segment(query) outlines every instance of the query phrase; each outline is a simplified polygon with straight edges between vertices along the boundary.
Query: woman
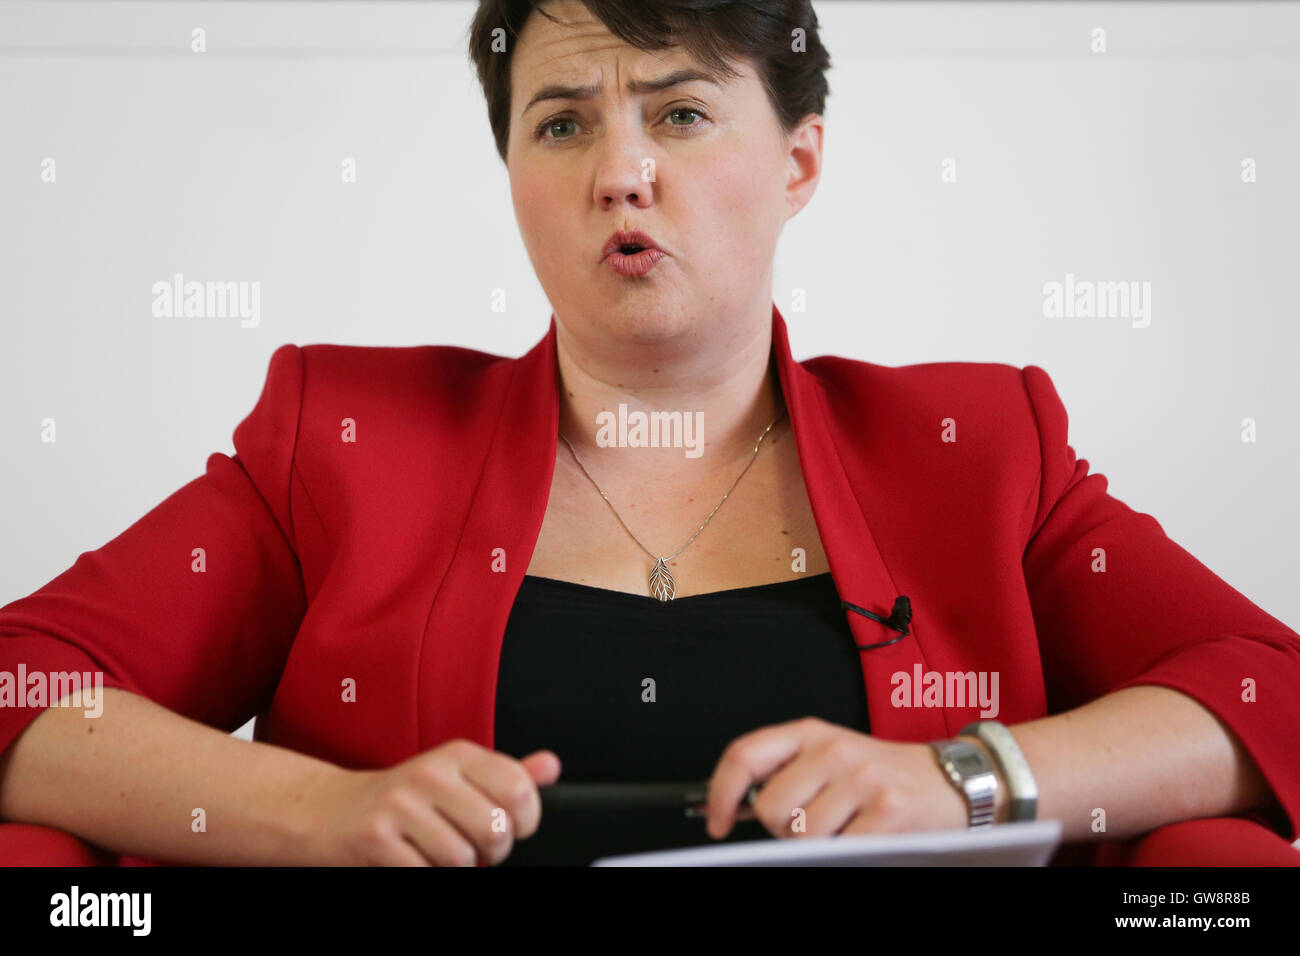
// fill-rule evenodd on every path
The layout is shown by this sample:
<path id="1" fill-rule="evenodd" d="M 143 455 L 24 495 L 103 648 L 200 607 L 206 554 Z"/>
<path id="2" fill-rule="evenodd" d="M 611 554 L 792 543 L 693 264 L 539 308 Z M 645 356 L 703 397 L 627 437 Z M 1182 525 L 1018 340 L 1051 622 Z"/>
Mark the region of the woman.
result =
<path id="1" fill-rule="evenodd" d="M 235 432 L 236 456 L 212 455 L 205 474 L 38 592 L 0 610 L 0 665 L 11 671 L 103 670 L 107 689 L 93 738 L 73 708 L 0 708 L 0 817 L 64 829 L 115 852 L 196 862 L 577 863 L 604 852 L 769 834 L 784 837 L 962 827 L 1031 816 L 1061 820 L 1067 842 L 1166 835 L 1165 863 L 1199 859 L 1299 862 L 1300 770 L 1294 761 L 1300 640 L 1115 498 L 1066 443 L 1066 413 L 1042 369 L 956 363 L 893 368 L 829 357 L 795 363 L 771 293 L 772 259 L 781 227 L 813 197 L 821 165 L 826 56 L 808 3 L 605 2 L 482 0 L 470 39 L 525 245 L 554 309 L 547 335 L 519 360 L 448 347 L 380 349 L 285 345 L 275 353 L 258 406 Z M 632 813 L 541 823 L 539 787 L 561 781 L 709 779 L 706 825 Z M 253 746 L 222 734 L 259 714 Z M 760 784 L 752 822 L 737 824 L 741 799 Z"/>

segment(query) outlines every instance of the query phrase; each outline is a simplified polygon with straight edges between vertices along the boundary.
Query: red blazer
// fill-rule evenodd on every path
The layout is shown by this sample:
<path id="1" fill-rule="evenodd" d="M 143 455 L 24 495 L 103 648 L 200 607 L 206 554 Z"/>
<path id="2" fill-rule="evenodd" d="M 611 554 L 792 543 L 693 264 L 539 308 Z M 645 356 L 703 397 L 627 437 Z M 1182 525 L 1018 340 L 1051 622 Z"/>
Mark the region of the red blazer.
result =
<path id="1" fill-rule="evenodd" d="M 205 470 L 118 536 L 33 593 L 0 609 L 0 671 L 102 671 L 105 686 L 129 689 L 193 719 L 230 732 L 257 714 L 255 737 L 356 769 L 388 766 L 456 737 L 492 746 L 497 665 L 503 630 L 542 523 L 557 446 L 558 404 L 554 316 L 544 339 L 517 360 L 456 347 L 282 346 L 273 353 L 262 396 L 234 433 L 235 455 L 211 454 Z M 1008 726 L 1078 706 L 1124 686 L 1158 683 L 1198 699 L 1238 735 L 1284 807 L 1288 842 L 1300 833 L 1300 636 L 1240 594 L 1165 535 L 1157 521 L 1122 504 L 1067 443 L 1067 414 L 1046 372 L 1035 366 L 956 362 L 890 367 L 832 356 L 793 361 L 783 317 L 773 306 L 772 345 L 811 505 L 840 597 L 885 617 L 899 594 L 914 608 L 908 637 L 859 654 L 873 735 L 920 742 L 951 735 L 979 716 L 978 708 L 892 707 L 895 672 L 998 671 L 1001 721 Z M 37 708 L 0 706 L 0 751 L 40 712 Z M 897 633 L 860 613 L 844 612 L 859 645 L 886 642 Z M 192 570 L 196 548 L 204 549 L 206 571 Z M 1247 677 L 1256 683 L 1255 700 L 1242 701 Z M 355 679 L 355 701 L 345 701 L 341 686 Z M 1098 548 L 1105 551 L 1105 572 L 1093 571 Z M 949 419 L 957 440 L 941 440 Z"/>

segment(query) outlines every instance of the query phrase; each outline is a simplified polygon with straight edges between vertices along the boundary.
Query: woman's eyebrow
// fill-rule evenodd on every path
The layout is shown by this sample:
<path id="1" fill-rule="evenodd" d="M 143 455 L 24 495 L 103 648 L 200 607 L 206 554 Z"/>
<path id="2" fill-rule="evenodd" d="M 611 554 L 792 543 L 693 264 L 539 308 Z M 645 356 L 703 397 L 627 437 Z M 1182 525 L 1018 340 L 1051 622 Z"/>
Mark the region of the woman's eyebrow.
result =
<path id="1" fill-rule="evenodd" d="M 695 81 L 708 82 L 721 87 L 720 79 L 712 73 L 692 68 L 681 68 L 657 79 L 641 80 L 632 79 L 627 82 L 627 89 L 634 94 L 651 94 L 678 85 Z M 520 117 L 538 103 L 548 100 L 566 99 L 581 100 L 594 98 L 601 90 L 600 84 L 576 86 L 562 84 L 549 84 L 544 86 L 534 95 L 521 112 Z"/>

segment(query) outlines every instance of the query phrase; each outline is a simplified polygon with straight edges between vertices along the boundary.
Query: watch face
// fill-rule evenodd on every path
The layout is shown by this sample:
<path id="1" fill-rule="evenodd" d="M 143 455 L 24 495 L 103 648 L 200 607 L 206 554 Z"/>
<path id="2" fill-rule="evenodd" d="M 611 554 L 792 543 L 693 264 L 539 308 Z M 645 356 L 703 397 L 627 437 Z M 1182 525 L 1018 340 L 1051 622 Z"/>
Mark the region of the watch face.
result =
<path id="1" fill-rule="evenodd" d="M 978 752 L 964 752 L 951 755 L 951 759 L 954 765 L 963 776 L 967 776 L 980 773 L 985 770 L 985 762 Z"/>

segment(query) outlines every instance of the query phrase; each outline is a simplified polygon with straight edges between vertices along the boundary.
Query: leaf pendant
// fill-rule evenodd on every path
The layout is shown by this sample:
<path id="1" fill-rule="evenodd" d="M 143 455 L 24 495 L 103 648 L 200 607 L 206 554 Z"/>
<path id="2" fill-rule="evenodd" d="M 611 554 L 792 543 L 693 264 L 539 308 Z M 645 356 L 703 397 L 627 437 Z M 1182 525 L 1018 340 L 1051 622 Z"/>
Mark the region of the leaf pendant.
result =
<path id="1" fill-rule="evenodd" d="M 671 601 L 675 594 L 675 582 L 669 570 L 662 557 L 656 559 L 656 561 L 649 575 L 649 586 L 652 596 L 663 602 Z"/>

